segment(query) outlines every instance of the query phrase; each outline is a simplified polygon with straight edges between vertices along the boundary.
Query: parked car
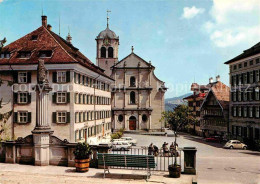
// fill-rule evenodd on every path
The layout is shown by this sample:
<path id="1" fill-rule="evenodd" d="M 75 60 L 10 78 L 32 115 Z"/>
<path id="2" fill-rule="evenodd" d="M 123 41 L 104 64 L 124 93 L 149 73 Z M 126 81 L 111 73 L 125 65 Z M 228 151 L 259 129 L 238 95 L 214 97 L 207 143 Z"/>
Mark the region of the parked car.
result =
<path id="1" fill-rule="evenodd" d="M 116 150 L 127 151 L 131 148 L 131 144 L 129 142 L 125 141 L 114 141 L 112 144 L 112 150 Z"/>
<path id="2" fill-rule="evenodd" d="M 128 142 L 132 145 L 136 145 L 137 144 L 137 140 L 132 138 L 133 137 L 122 137 L 120 138 Z"/>
<path id="3" fill-rule="evenodd" d="M 235 140 L 229 140 L 224 146 L 224 148 L 235 149 L 247 149 L 247 145 L 243 143 L 239 142 L 241 141 Z"/>
<path id="4" fill-rule="evenodd" d="M 205 139 L 207 142 L 222 142 L 222 138 L 219 136 L 212 136 Z"/>

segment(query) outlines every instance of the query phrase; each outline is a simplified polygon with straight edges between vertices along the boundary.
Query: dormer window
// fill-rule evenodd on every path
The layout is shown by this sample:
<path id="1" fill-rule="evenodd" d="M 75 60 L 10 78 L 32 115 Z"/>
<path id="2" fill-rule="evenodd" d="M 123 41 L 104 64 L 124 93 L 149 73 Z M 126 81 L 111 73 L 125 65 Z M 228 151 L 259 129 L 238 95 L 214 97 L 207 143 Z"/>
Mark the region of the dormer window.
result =
<path id="1" fill-rule="evenodd" d="M 42 50 L 44 51 L 39 51 L 39 57 L 42 58 L 51 57 L 52 55 L 52 51 L 50 50 Z"/>
<path id="2" fill-rule="evenodd" d="M 10 58 L 10 53 L 8 52 L 4 52 L 0 54 L 0 57 L 1 59 Z"/>
<path id="3" fill-rule="evenodd" d="M 31 54 L 31 52 L 29 51 L 22 51 L 18 52 L 18 53 L 17 57 L 20 58 L 30 58 Z"/>
<path id="4" fill-rule="evenodd" d="M 37 41 L 38 37 L 38 35 L 32 35 L 31 40 L 33 41 Z"/>

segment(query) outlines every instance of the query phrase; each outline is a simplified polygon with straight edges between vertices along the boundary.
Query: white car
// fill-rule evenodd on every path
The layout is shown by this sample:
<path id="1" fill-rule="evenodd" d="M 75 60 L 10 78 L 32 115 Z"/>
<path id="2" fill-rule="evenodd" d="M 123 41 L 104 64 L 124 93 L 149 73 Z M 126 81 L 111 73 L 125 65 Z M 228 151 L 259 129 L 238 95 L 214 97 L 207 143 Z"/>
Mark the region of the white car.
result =
<path id="1" fill-rule="evenodd" d="M 132 138 L 133 137 L 122 137 L 120 138 L 128 142 L 132 145 L 136 145 L 137 144 L 137 140 Z"/>
<path id="2" fill-rule="evenodd" d="M 247 145 L 246 145 L 242 143 L 238 140 L 229 140 L 224 146 L 224 148 L 235 149 L 247 149 Z"/>
<path id="3" fill-rule="evenodd" d="M 131 144 L 126 141 L 114 141 L 112 144 L 112 150 L 117 150 L 126 151 L 130 149 L 131 148 Z"/>

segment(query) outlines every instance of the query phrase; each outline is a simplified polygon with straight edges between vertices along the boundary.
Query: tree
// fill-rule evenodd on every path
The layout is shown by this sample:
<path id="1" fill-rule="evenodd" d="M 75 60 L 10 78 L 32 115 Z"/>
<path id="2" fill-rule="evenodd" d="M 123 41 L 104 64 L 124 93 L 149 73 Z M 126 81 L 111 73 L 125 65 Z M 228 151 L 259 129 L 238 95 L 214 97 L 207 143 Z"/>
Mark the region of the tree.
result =
<path id="1" fill-rule="evenodd" d="M 174 110 L 170 111 L 166 111 L 162 113 L 162 116 L 161 121 L 164 121 L 169 124 L 172 130 L 174 130 L 175 138 L 174 144 L 175 146 L 175 151 L 177 148 L 176 149 L 177 144 L 177 131 L 179 131 L 181 129 L 185 128 L 185 126 L 189 124 L 190 121 L 191 123 L 191 118 L 193 117 L 189 116 L 189 107 L 186 105 L 181 104 L 183 105 L 178 105 Z M 177 168 L 177 159 L 175 155 L 175 159 L 174 164 Z"/>

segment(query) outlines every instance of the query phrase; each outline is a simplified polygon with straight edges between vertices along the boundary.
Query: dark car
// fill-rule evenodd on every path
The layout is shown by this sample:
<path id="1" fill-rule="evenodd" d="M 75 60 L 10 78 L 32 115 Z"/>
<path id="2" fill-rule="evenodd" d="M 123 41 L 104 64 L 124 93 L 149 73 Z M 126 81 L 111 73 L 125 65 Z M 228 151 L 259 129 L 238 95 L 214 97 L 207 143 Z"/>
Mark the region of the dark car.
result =
<path id="1" fill-rule="evenodd" d="M 219 136 L 213 136 L 209 137 L 205 139 L 207 143 L 208 142 L 220 142 L 218 143 L 222 142 L 222 138 Z"/>

